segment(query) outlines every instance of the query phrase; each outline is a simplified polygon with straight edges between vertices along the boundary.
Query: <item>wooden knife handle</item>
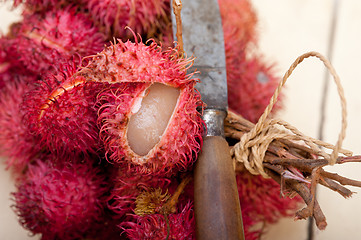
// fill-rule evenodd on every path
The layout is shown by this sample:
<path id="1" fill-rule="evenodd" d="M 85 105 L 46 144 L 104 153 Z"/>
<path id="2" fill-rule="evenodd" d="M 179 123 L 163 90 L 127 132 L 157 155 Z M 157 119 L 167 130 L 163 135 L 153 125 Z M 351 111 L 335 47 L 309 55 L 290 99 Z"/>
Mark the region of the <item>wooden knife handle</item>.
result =
<path id="1" fill-rule="evenodd" d="M 202 151 L 196 163 L 194 175 L 194 203 L 195 207 L 196 237 L 197 240 L 223 240 L 235 240 L 244 239 L 244 235 L 239 198 L 236 182 L 234 166 L 230 154 L 228 143 L 222 136 L 206 136 L 204 140 Z"/>

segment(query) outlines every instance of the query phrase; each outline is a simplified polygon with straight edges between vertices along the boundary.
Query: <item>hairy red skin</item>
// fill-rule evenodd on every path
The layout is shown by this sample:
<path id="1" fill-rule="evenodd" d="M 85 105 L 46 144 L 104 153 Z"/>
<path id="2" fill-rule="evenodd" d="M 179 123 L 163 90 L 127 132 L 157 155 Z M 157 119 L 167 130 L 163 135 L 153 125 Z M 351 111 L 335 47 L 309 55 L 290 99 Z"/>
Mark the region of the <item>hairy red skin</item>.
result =
<path id="1" fill-rule="evenodd" d="M 78 69 L 77 61 L 73 61 L 60 66 L 58 70 L 49 74 L 37 83 L 35 88 L 26 95 L 26 99 L 22 106 L 26 113 L 24 119 L 31 133 L 39 138 L 39 145 L 58 155 L 71 155 L 79 153 L 91 154 L 98 153 L 102 149 L 97 126 L 97 109 L 95 105 L 97 93 L 101 90 L 103 84 L 91 83 L 85 83 L 84 78 L 74 76 Z"/>
<path id="2" fill-rule="evenodd" d="M 218 0 L 222 19 L 222 23 L 225 41 L 225 44 L 229 46 L 234 46 L 233 49 L 239 49 L 247 43 L 256 43 L 257 37 L 257 17 L 250 0 Z"/>
<path id="3" fill-rule="evenodd" d="M 131 1 L 127 0 L 87 0 L 85 2 L 94 21 L 101 31 L 103 32 L 111 39 L 115 37 L 125 40 L 133 36 L 133 34 L 124 27 L 129 27 L 139 34 L 151 35 L 156 30 L 162 19 L 168 16 L 170 7 L 169 0 L 135 0 Z"/>
<path id="4" fill-rule="evenodd" d="M 141 239 L 167 239 L 167 235 L 169 239 L 182 239 L 191 240 L 195 239 L 195 225 L 193 207 L 190 202 L 187 204 L 177 212 L 172 214 L 167 215 L 169 226 L 169 236 L 167 227 L 168 228 L 166 220 L 164 215 L 160 214 L 152 214 L 144 216 L 132 215 L 133 222 L 126 222 L 122 224 L 122 228 L 123 228 L 128 238 L 132 240 Z"/>
<path id="5" fill-rule="evenodd" d="M 25 81 L 28 82 L 35 81 L 37 76 L 35 74 L 29 73 L 19 60 L 16 55 L 12 54 L 11 50 L 11 46 L 13 42 L 12 38 L 5 36 L 1 36 L 0 39 L 0 89 L 8 82 L 16 81 L 21 82 Z"/>
<path id="6" fill-rule="evenodd" d="M 34 234 L 42 234 L 42 239 L 82 239 L 86 234 L 102 216 L 103 212 L 103 204 L 101 198 L 107 189 L 104 177 L 100 173 L 99 169 L 92 167 L 92 161 L 84 160 L 78 161 L 73 158 L 73 162 L 59 160 L 52 157 L 46 159 L 38 160 L 29 165 L 25 176 L 19 179 L 17 183 L 17 191 L 13 194 L 15 202 L 14 209 L 20 219 L 20 223 Z"/>
<path id="7" fill-rule="evenodd" d="M 55 62 L 69 60 L 75 54 L 82 56 L 94 54 L 103 49 L 105 38 L 85 15 L 80 13 L 76 13 L 74 9 L 67 8 L 62 10 L 46 12 L 44 16 L 41 14 L 28 14 L 24 16 L 21 26 L 17 27 L 18 31 L 17 35 L 12 40 L 11 53 L 17 57 L 27 69 L 35 73 L 40 74 L 49 70 Z"/>
<path id="8" fill-rule="evenodd" d="M 193 164 L 202 145 L 203 121 L 196 107 L 202 107 L 199 93 L 194 88 L 197 80 L 186 73 L 190 59 L 178 59 L 176 50 L 163 51 L 156 43 L 152 42 L 148 46 L 142 43 L 133 43 L 129 41 L 107 47 L 103 52 L 99 53 L 87 67 L 81 70 L 78 74 L 89 81 L 120 84 L 112 87 L 98 95 L 100 108 L 99 112 L 100 134 L 110 160 L 119 163 L 128 163 L 140 173 L 157 175 L 171 175 L 189 169 Z M 126 136 L 127 124 L 131 115 L 131 110 L 137 98 L 151 83 L 160 83 L 180 89 L 180 95 L 175 110 L 161 139 L 146 156 L 139 156 L 129 147 Z"/>
<path id="9" fill-rule="evenodd" d="M 41 148 L 37 144 L 37 139 L 29 133 L 27 127 L 23 122 L 23 118 L 25 113 L 20 106 L 23 100 L 24 95 L 29 91 L 28 81 L 34 80 L 34 76 L 17 75 L 9 74 L 12 81 L 7 81 L 0 93 L 0 149 L 1 155 L 5 156 L 7 167 L 14 171 L 15 174 L 21 173 L 26 166 L 38 152 Z"/>
<path id="10" fill-rule="evenodd" d="M 39 12 L 43 13 L 47 11 L 49 11 L 53 9 L 59 9 L 64 8 L 70 5 L 80 5 L 82 1 L 83 0 L 14 0 L 13 6 L 15 7 L 22 6 L 24 12 L 29 13 Z"/>

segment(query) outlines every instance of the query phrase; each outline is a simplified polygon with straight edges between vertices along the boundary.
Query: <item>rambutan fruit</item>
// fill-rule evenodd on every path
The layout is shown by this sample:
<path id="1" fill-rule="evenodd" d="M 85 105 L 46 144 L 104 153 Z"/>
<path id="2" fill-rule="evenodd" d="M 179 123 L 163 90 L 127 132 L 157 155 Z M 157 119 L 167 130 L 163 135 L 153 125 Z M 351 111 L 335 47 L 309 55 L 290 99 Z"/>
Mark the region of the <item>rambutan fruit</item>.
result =
<path id="1" fill-rule="evenodd" d="M 1 36 L 0 39 L 0 88 L 6 84 L 7 82 L 18 81 L 19 79 L 19 82 L 26 81 L 31 81 L 37 78 L 36 77 L 36 76 L 25 69 L 22 65 L 11 52 L 10 49 L 11 44 L 12 46 L 12 39 L 6 36 Z"/>
<path id="2" fill-rule="evenodd" d="M 159 189 L 164 192 L 168 192 L 168 189 L 171 184 L 171 179 L 163 177 L 154 176 L 148 175 L 142 175 L 132 170 L 128 170 L 125 168 L 120 168 L 118 174 L 113 177 L 114 185 L 109 198 L 108 204 L 108 208 L 116 214 L 116 218 L 121 218 L 128 214 L 131 214 L 136 207 L 136 199 L 142 192 L 146 191 L 150 191 L 150 189 Z"/>
<path id="3" fill-rule="evenodd" d="M 98 168 L 93 167 L 93 162 L 88 159 L 73 159 L 73 162 L 56 159 L 50 155 L 36 160 L 28 166 L 26 174 L 18 180 L 17 187 L 17 191 L 13 194 L 15 202 L 14 209 L 18 216 L 23 227 L 29 230 L 34 234 L 42 234 L 42 239 L 81 239 L 94 225 L 101 217 L 103 213 L 104 204 L 102 199 L 108 188 L 103 176 Z"/>
<path id="4" fill-rule="evenodd" d="M 195 239 L 195 225 L 193 208 L 191 203 L 187 203 L 180 211 L 168 215 L 158 214 L 151 214 L 142 216 L 136 215 L 132 215 L 133 219 L 133 222 L 125 222 L 121 225 L 129 239 L 185 239 L 190 240 Z"/>
<path id="5" fill-rule="evenodd" d="M 22 6 L 24 10 L 25 11 L 29 13 L 39 12 L 43 12 L 48 11 L 52 9 L 59 9 L 64 8 L 70 5 L 80 4 L 83 1 L 79 0 L 14 0 L 13 6 L 15 7 Z"/>
<path id="6" fill-rule="evenodd" d="M 83 77 L 73 75 L 77 72 L 79 60 L 73 60 L 61 65 L 57 70 L 48 74 L 39 81 L 34 89 L 28 93 L 22 107 L 26 113 L 24 118 L 25 122 L 29 128 L 30 133 L 39 138 L 39 145 L 58 155 L 64 154 L 91 153 L 96 153 L 101 150 L 101 142 L 99 138 L 99 130 L 97 127 L 97 110 L 95 105 L 97 92 L 99 92 L 103 84 L 93 83 L 86 83 Z"/>
<path id="7" fill-rule="evenodd" d="M 127 0 L 88 0 L 87 3 L 87 7 L 94 21 L 101 31 L 107 35 L 109 39 L 116 37 L 125 40 L 133 36 L 131 33 L 124 28 L 129 27 L 136 32 L 149 37 L 157 28 L 161 20 L 170 16 L 170 5 L 169 0 L 135 0 L 131 1 Z"/>
<path id="8" fill-rule="evenodd" d="M 222 23 L 224 35 L 227 71 L 228 93 L 228 102 L 230 108 L 240 114 L 245 118 L 255 123 L 263 112 L 266 107 L 278 84 L 279 78 L 275 77 L 272 64 L 267 64 L 261 61 L 259 57 L 255 56 L 251 57 L 249 53 L 256 50 L 253 48 L 257 43 L 257 35 L 256 31 L 257 21 L 257 16 L 249 0 L 219 0 L 220 10 L 222 18 Z"/>
<path id="9" fill-rule="evenodd" d="M 12 79 L 6 81 L 6 83 L 0 92 L 0 151 L 1 155 L 5 156 L 7 165 L 9 167 L 16 172 L 21 172 L 31 160 L 33 156 L 37 154 L 40 149 L 36 142 L 37 142 L 36 138 L 29 133 L 27 127 L 23 122 L 23 118 L 25 113 L 20 106 L 23 100 L 24 95 L 29 91 L 29 85 L 27 82 L 32 80 L 25 80 L 25 78 L 32 78 L 31 76 L 19 75 L 15 75 L 8 73 L 8 77 Z"/>
<path id="10" fill-rule="evenodd" d="M 198 92 L 194 87 L 198 80 L 186 73 L 190 59 L 178 59 L 178 52 L 173 49 L 164 52 L 154 41 L 148 46 L 142 43 L 134 43 L 127 41 L 110 46 L 96 56 L 87 67 L 78 73 L 89 81 L 113 83 L 108 89 L 99 94 L 98 98 L 100 107 L 99 112 L 100 135 L 103 140 L 107 154 L 112 161 L 120 163 L 126 162 L 137 168 L 139 173 L 166 175 L 189 169 L 195 160 L 202 144 L 203 122 L 197 108 L 203 106 Z"/>
<path id="11" fill-rule="evenodd" d="M 231 68 L 232 70 L 227 71 L 228 89 L 228 102 L 230 108 L 240 114 L 245 118 L 253 122 L 257 122 L 259 118 L 263 113 L 279 83 L 279 78 L 275 77 L 273 70 L 273 66 L 265 64 L 258 58 L 255 57 L 251 59 L 244 58 L 243 60 L 238 62 L 234 61 L 227 66 L 227 70 Z M 274 109 L 275 110 L 279 109 L 281 105 L 277 104 Z"/>
<path id="12" fill-rule="evenodd" d="M 60 10 L 47 12 L 44 16 L 40 14 L 27 14 L 18 29 L 19 31 L 14 39 L 12 39 L 11 53 L 17 57 L 28 70 L 39 74 L 48 71 L 56 62 L 69 60 L 75 54 L 82 56 L 94 54 L 103 49 L 104 45 L 104 37 L 93 24 L 84 14 L 78 13 L 72 8 L 68 8 Z"/>
<path id="13" fill-rule="evenodd" d="M 233 48 L 241 48 L 249 43 L 256 43 L 257 38 L 256 29 L 257 21 L 257 17 L 252 5 L 249 0 L 218 0 L 219 4 L 225 41 L 225 45 L 231 46 Z"/>

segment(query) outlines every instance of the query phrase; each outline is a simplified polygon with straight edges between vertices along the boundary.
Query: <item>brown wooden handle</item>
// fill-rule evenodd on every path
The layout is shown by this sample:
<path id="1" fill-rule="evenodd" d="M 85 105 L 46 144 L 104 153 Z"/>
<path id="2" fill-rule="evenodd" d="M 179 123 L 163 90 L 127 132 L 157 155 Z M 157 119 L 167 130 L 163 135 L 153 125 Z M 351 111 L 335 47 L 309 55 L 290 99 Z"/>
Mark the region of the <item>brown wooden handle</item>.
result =
<path id="1" fill-rule="evenodd" d="M 202 151 L 196 163 L 194 175 L 194 199 L 196 227 L 196 240 L 222 240 L 220 239 L 235 240 L 244 239 L 244 235 L 239 198 L 236 182 L 235 173 L 233 163 L 231 158 L 228 144 L 224 138 L 219 136 L 207 136 L 204 140 Z"/>

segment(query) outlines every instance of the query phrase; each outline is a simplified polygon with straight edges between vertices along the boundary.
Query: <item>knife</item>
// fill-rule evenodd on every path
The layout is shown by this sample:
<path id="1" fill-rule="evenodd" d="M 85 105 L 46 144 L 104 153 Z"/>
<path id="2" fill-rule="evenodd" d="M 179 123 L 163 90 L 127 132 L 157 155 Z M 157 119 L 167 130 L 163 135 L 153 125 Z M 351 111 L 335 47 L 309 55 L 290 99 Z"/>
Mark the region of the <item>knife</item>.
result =
<path id="1" fill-rule="evenodd" d="M 218 240 L 223 239 L 244 239 L 244 235 L 239 198 L 236 182 L 235 171 L 228 144 L 224 137 L 224 120 L 227 114 L 227 86 L 225 54 L 222 23 L 217 0 L 182 0 L 182 9 L 181 13 L 184 51 L 189 56 L 193 55 L 195 59 L 191 71 L 197 70 L 201 81 L 196 87 L 201 94 L 201 98 L 206 105 L 203 116 L 207 129 L 206 134 L 203 139 L 203 148 L 195 164 L 194 177 L 194 201 L 196 228 L 196 239 Z M 172 15 L 173 33 L 176 33 L 176 23 L 174 13 Z"/>

